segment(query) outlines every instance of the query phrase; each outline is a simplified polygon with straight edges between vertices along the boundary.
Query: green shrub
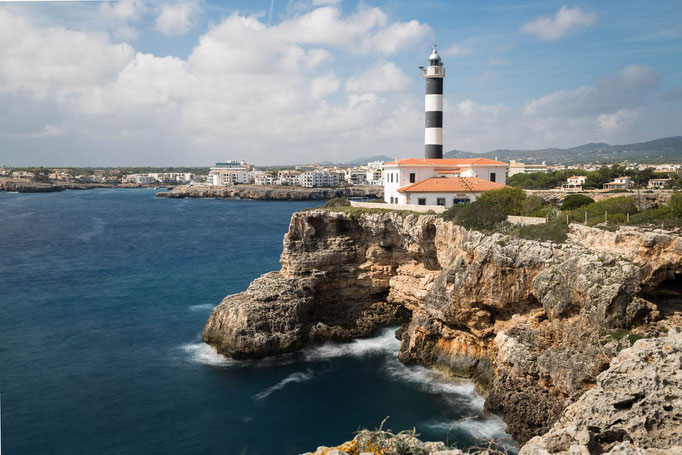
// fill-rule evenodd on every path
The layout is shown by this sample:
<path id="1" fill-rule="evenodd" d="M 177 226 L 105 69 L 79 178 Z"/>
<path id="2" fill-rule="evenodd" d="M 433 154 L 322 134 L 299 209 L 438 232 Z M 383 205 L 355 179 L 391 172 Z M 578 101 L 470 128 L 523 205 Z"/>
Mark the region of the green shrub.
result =
<path id="1" fill-rule="evenodd" d="M 644 210 L 630 217 L 630 223 L 636 225 L 654 224 L 668 226 L 673 226 L 678 224 L 678 222 L 673 215 L 672 209 L 668 206 L 660 206 L 660 207 Z"/>
<path id="2" fill-rule="evenodd" d="M 324 205 L 325 208 L 340 207 L 346 207 L 351 205 L 349 200 L 345 197 L 336 197 L 338 198 L 333 198 L 327 201 Z"/>
<path id="3" fill-rule="evenodd" d="M 569 216 L 572 221 L 583 222 L 587 212 L 588 224 L 592 225 L 604 222 L 604 213 L 608 211 L 608 221 L 611 223 L 625 223 L 628 212 L 631 216 L 638 212 L 633 199 L 627 196 L 620 196 L 606 199 L 595 203 L 580 207 L 569 212 Z"/>
<path id="4" fill-rule="evenodd" d="M 548 204 L 546 204 L 544 200 L 540 197 L 535 195 L 531 195 L 524 200 L 521 205 L 520 214 L 526 216 L 544 216 L 544 212 L 545 212 L 552 207 Z"/>
<path id="5" fill-rule="evenodd" d="M 440 215 L 446 220 L 451 221 L 468 229 L 483 231 L 492 231 L 498 224 L 506 221 L 507 215 L 500 211 L 491 207 L 487 203 L 475 202 L 467 204 L 461 204 L 455 205 L 444 212 Z"/>
<path id="6" fill-rule="evenodd" d="M 544 241 L 549 241 L 557 243 L 562 243 L 567 240 L 568 224 L 557 219 L 546 223 L 522 226 L 518 228 L 517 233 L 518 237 L 531 240 Z"/>
<path id="7" fill-rule="evenodd" d="M 604 192 L 607 193 L 627 193 L 631 192 L 630 190 L 622 189 L 612 189 Z"/>
<path id="8" fill-rule="evenodd" d="M 668 203 L 668 207 L 669 207 L 673 216 L 680 218 L 682 218 L 682 192 L 676 192 L 672 194 Z"/>
<path id="9" fill-rule="evenodd" d="M 580 207 L 594 203 L 593 199 L 587 196 L 579 194 L 574 194 L 566 197 L 563 201 L 561 206 L 561 210 L 573 210 Z"/>
<path id="10" fill-rule="evenodd" d="M 521 188 L 506 187 L 498 190 L 487 191 L 481 194 L 475 202 L 482 206 L 503 214 L 506 215 L 520 215 L 526 196 L 525 192 Z"/>

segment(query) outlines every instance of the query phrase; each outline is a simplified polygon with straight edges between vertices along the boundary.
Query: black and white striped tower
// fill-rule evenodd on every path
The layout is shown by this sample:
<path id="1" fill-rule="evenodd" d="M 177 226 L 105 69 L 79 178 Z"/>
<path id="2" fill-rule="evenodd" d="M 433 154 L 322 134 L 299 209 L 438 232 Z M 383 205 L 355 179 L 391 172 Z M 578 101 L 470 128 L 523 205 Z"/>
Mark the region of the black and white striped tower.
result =
<path id="1" fill-rule="evenodd" d="M 425 159 L 442 159 L 443 155 L 443 138 L 442 134 L 443 118 L 443 79 L 445 75 L 444 67 L 440 57 L 437 52 L 436 45 L 428 59 L 429 62 L 427 67 L 421 67 L 423 75 L 425 79 Z"/>

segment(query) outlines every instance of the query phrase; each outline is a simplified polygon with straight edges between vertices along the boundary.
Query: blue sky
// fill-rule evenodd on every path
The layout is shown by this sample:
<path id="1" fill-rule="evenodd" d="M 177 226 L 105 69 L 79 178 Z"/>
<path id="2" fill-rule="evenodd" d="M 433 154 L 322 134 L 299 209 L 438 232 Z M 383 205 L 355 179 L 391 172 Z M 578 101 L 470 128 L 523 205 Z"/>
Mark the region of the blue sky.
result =
<path id="1" fill-rule="evenodd" d="M 482 152 L 498 148 L 568 147 L 591 141 L 626 143 L 682 134 L 682 11 L 679 1 L 601 1 L 597 2 L 511 1 L 397 1 L 279 0 L 214 2 L 180 0 L 171 2 L 144 1 L 43 3 L 27 2 L 0 3 L 0 50 L 6 63 L 0 70 L 1 135 L 0 165 L 205 165 L 218 160 L 243 158 L 259 164 L 349 160 L 362 155 L 420 156 L 423 142 L 423 81 L 416 68 L 424 64 L 432 43 L 437 42 L 446 67 L 444 148 Z"/>

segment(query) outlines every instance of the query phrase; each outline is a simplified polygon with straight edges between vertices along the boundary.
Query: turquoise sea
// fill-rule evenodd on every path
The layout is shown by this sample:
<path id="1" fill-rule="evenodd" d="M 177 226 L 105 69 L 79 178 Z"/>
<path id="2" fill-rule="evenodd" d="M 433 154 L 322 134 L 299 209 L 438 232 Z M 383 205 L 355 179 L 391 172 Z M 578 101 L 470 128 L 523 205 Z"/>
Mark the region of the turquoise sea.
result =
<path id="1" fill-rule="evenodd" d="M 397 430 L 415 427 L 424 439 L 447 440 L 465 448 L 481 437 L 504 438 L 504 426 L 498 418 L 482 413 L 482 400 L 469 384 L 453 384 L 426 368 L 403 366 L 395 359 L 399 344 L 389 328 L 371 338 L 348 343 L 310 347 L 300 353 L 257 362 L 233 362 L 218 355 L 200 341 L 201 331 L 212 308 L 226 295 L 244 290 L 253 278 L 276 268 L 291 213 L 318 203 L 171 199 L 155 198 L 153 189 L 101 189 L 41 194 L 0 193 L 0 381 L 3 453 L 97 454 L 154 453 L 293 454 L 347 441 L 359 427 L 376 427 L 389 415 L 386 427 Z"/>

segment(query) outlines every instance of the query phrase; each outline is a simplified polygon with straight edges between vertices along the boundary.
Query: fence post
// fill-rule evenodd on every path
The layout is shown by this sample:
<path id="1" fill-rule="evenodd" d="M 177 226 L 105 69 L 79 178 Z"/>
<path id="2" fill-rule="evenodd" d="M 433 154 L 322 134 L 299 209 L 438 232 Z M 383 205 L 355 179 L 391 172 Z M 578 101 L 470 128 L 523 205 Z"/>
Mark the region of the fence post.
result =
<path id="1" fill-rule="evenodd" d="M 569 223 L 569 216 L 567 213 L 566 218 L 567 226 Z"/>
<path id="2" fill-rule="evenodd" d="M 604 218 L 604 222 L 607 223 L 608 223 L 608 213 L 609 212 L 605 211 Z"/>
<path id="3" fill-rule="evenodd" d="M 584 224 L 587 225 L 588 219 L 588 214 L 586 210 L 585 215 L 585 217 Z"/>
<path id="4" fill-rule="evenodd" d="M 629 223 L 629 211 L 626 215 L 626 222 Z"/>

